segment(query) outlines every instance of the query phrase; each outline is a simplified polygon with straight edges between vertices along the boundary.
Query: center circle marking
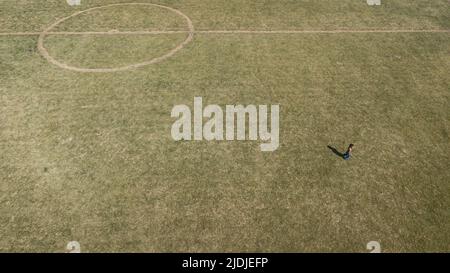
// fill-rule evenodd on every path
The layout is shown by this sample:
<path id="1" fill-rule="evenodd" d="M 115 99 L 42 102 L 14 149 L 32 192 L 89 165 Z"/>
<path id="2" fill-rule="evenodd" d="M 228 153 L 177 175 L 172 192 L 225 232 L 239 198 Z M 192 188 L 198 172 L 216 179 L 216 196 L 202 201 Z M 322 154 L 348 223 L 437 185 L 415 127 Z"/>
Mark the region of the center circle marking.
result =
<path id="1" fill-rule="evenodd" d="M 162 61 L 172 56 L 193 40 L 194 32 L 194 27 L 190 18 L 180 11 L 173 8 L 161 5 L 149 3 L 120 3 L 116 4 L 112 4 L 91 8 L 77 12 L 67 17 L 58 20 L 47 28 L 39 35 L 38 42 L 38 49 L 41 55 L 49 62 L 61 68 L 79 72 L 113 72 L 124 71 L 133 69 L 157 63 Z M 185 19 L 188 29 L 188 36 L 184 41 L 170 51 L 163 55 L 144 62 L 113 68 L 85 68 L 68 65 L 59 61 L 50 55 L 44 44 L 45 37 L 51 34 L 51 30 L 65 21 L 84 13 L 109 7 L 118 6 L 141 6 L 151 6 L 165 9 L 170 11 Z"/>

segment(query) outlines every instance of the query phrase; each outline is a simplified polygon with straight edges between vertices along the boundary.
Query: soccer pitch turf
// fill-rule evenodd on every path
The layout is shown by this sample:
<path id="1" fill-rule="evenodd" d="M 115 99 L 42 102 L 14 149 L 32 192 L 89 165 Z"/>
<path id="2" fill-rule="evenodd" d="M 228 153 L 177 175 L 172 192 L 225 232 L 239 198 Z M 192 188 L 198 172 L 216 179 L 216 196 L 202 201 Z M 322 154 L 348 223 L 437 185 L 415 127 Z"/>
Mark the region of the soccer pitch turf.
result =
<path id="1" fill-rule="evenodd" d="M 79 241 L 83 252 L 368 252 L 365 245 L 370 241 L 379 241 L 384 252 L 450 252 L 450 4 L 448 0 L 383 0 L 381 6 L 368 6 L 365 0 L 277 0 L 255 1 L 234 0 L 136 1 L 155 5 L 109 5 L 133 1 L 82 0 L 80 6 L 71 6 L 62 0 L 0 0 L 0 252 L 64 252 L 69 241 Z M 194 97 L 203 97 L 203 105 L 279 105 L 280 144 L 275 152 L 262 152 L 258 141 L 174 141 L 171 135 L 173 106 L 181 104 L 193 105 Z M 345 161 L 336 156 L 326 145 L 344 151 L 349 143 L 355 143 L 352 159 Z"/>

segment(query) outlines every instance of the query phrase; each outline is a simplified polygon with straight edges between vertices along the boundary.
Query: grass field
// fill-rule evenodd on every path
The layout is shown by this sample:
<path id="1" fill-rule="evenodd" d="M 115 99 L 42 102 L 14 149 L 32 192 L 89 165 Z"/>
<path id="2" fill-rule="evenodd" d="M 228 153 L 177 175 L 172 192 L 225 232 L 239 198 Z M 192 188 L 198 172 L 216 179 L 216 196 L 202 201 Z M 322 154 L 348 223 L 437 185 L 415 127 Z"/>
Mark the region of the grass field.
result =
<path id="1" fill-rule="evenodd" d="M 450 32 L 450 4 L 448 0 L 383 0 L 380 7 L 370 7 L 362 0 L 276 0 L 256 1 L 234 0 L 136 1 L 172 7 L 189 17 L 195 29 L 193 40 L 173 55 L 157 63 L 120 72 L 86 73 L 67 70 L 47 61 L 37 48 L 39 34 L 59 19 L 88 8 L 132 1 L 84 0 L 81 6 L 71 7 L 62 0 L 0 0 L 0 252 L 65 252 L 68 241 L 79 241 L 83 252 L 368 252 L 365 245 L 370 241 L 379 241 L 383 252 L 450 252 Z M 186 20 L 171 11 L 152 6 L 113 6 L 74 16 L 56 26 L 43 40 L 50 55 L 61 63 L 87 69 L 123 67 L 161 56 L 184 41 L 187 34 Z M 205 104 L 280 105 L 280 147 L 274 152 L 260 152 L 258 141 L 174 141 L 171 136 L 171 109 L 178 104 L 192 105 L 195 96 L 202 96 Z M 355 144 L 352 160 L 344 161 L 329 151 L 327 144 L 343 151 L 350 142 Z M 131 34 L 136 31 L 163 31 L 159 34 Z M 117 31 L 114 35 L 99 33 Z M 83 34 L 64 32 L 93 32 Z"/>

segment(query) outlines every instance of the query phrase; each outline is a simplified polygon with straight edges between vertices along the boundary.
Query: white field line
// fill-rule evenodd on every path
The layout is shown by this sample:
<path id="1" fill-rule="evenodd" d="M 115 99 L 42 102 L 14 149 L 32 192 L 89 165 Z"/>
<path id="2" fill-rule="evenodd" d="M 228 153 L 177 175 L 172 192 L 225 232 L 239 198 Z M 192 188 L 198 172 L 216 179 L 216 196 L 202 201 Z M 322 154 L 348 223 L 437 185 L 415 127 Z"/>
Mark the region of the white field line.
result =
<path id="1" fill-rule="evenodd" d="M 192 33 L 197 34 L 327 34 L 350 33 L 450 33 L 450 30 L 440 29 L 419 30 L 411 29 L 379 29 L 353 30 L 339 29 L 337 30 L 197 30 Z M 178 31 L 94 31 L 72 32 L 68 31 L 54 32 L 45 32 L 45 35 L 147 35 L 170 34 L 191 33 L 186 30 L 180 30 Z M 38 36 L 44 32 L 0 32 L 0 36 Z"/>
<path id="2" fill-rule="evenodd" d="M 65 31 L 60 32 L 20 32 L 13 33 L 15 32 L 10 32 L 0 33 L 0 36 L 38 36 L 44 33 L 46 36 L 51 35 L 153 35 L 162 34 L 185 33 L 189 33 L 189 31 L 97 31 L 95 32 L 93 31 L 73 32 Z"/>
<path id="3" fill-rule="evenodd" d="M 323 33 L 327 33 L 331 34 L 336 33 L 440 33 L 438 32 L 446 33 L 444 32 L 450 33 L 450 30 L 440 30 L 437 29 L 433 30 L 212 30 L 196 31 L 196 33 L 201 33 L 234 34 L 294 34 Z"/>

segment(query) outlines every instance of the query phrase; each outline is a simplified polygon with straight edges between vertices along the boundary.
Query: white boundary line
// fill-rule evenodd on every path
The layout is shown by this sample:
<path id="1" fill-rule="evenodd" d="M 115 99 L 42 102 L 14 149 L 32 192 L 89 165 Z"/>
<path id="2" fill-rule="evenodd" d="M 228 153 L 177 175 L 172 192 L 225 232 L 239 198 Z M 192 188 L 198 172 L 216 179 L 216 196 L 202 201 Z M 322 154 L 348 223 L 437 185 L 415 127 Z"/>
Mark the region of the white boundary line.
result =
<path id="1" fill-rule="evenodd" d="M 197 31 L 194 33 L 219 34 L 307 34 L 311 33 L 313 34 L 317 33 L 319 34 L 324 33 L 324 34 L 347 33 L 441 33 L 439 32 L 446 33 L 450 33 L 450 30 L 443 30 L 439 29 L 429 30 L 400 30 L 402 29 L 394 30 L 389 30 L 385 29 L 385 30 L 380 29 L 366 30 L 351 30 L 340 29 L 336 30 L 203 30 Z"/>
<path id="2" fill-rule="evenodd" d="M 409 29 L 379 29 L 353 30 L 339 29 L 337 30 L 198 30 L 191 32 L 195 34 L 327 34 L 350 33 L 450 33 L 450 30 L 440 29 L 421 30 Z M 147 31 L 94 31 L 72 32 L 68 31 L 54 32 L 45 32 L 46 35 L 59 35 L 63 36 L 76 35 L 147 35 L 172 34 L 181 34 L 190 33 L 189 31 L 182 30 L 176 31 Z M 0 36 L 39 36 L 44 32 L 0 32 Z"/>

